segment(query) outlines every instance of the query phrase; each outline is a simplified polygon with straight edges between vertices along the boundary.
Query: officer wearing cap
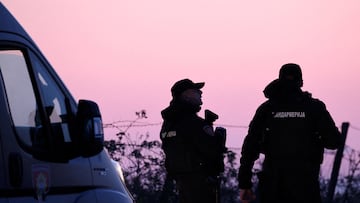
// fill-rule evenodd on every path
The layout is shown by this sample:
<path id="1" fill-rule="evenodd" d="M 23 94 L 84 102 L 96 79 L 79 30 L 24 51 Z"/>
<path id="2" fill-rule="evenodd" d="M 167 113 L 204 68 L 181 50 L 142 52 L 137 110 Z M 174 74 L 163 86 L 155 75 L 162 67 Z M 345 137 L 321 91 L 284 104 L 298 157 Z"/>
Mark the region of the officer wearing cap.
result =
<path id="1" fill-rule="evenodd" d="M 177 187 L 179 191 L 179 198 L 181 203 L 216 202 L 217 177 L 223 168 L 219 162 L 219 157 L 222 153 L 222 149 L 218 141 L 211 123 L 196 114 L 201 110 L 202 100 L 202 92 L 201 90 L 204 86 L 205 82 L 195 83 L 189 79 L 183 79 L 175 83 L 171 88 L 172 98 L 170 105 L 161 112 L 163 120 L 163 124 L 161 129 L 160 136 L 162 143 L 162 148 L 166 156 L 165 165 L 168 175 L 175 179 Z"/>
<path id="2" fill-rule="evenodd" d="M 324 148 L 331 149 L 336 149 L 340 143 L 340 133 L 326 108 L 325 104 L 318 99 L 312 98 L 310 93 L 302 91 L 303 82 L 301 69 L 299 65 L 293 63 L 289 63 L 282 66 L 279 73 L 279 78 L 274 80 L 264 90 L 264 94 L 267 99 L 264 103 L 260 105 L 250 123 L 248 133 L 243 143 L 240 161 L 240 165 L 238 177 L 240 192 L 240 198 L 243 203 L 250 202 L 256 198 L 262 203 L 271 203 L 275 202 L 282 203 L 288 202 L 297 203 L 320 203 L 321 201 L 318 177 L 323 157 Z M 260 153 L 264 153 L 264 159 L 262 170 L 258 175 L 259 181 L 257 198 L 252 190 L 252 170 L 255 160 L 258 159 Z"/>

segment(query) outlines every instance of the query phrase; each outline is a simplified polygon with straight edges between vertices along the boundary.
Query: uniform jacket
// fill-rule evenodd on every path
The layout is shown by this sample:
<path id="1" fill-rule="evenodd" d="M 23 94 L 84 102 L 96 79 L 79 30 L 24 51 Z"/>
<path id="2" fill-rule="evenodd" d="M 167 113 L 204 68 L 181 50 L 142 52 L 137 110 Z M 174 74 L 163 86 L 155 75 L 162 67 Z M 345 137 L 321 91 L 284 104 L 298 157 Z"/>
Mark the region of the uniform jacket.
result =
<path id="1" fill-rule="evenodd" d="M 169 106 L 161 112 L 164 121 L 162 127 L 160 134 L 160 137 L 162 141 L 162 147 L 166 155 L 165 164 L 168 173 L 173 175 L 199 173 L 204 173 L 210 175 L 216 175 L 219 171 L 218 161 L 219 159 L 219 145 L 215 136 L 214 135 L 214 131 L 211 123 L 207 123 L 204 119 L 198 116 L 197 113 L 200 108 L 191 106 L 177 101 L 172 101 Z"/>
<path id="2" fill-rule="evenodd" d="M 324 148 L 332 149 L 336 149 L 340 142 L 340 133 L 326 108 L 325 104 L 321 101 L 312 97 L 310 93 L 304 92 L 293 84 L 282 82 L 284 81 L 274 80 L 265 88 L 264 93 L 268 100 L 259 106 L 250 124 L 248 132 L 243 144 L 240 161 L 240 165 L 238 177 L 240 188 L 251 188 L 252 185 L 251 180 L 254 161 L 258 159 L 260 152 L 265 155 L 264 163 L 269 162 L 280 165 L 288 165 L 294 163 L 301 163 L 311 164 L 318 168 L 323 159 Z M 262 170 L 267 170 L 265 165 Z"/>

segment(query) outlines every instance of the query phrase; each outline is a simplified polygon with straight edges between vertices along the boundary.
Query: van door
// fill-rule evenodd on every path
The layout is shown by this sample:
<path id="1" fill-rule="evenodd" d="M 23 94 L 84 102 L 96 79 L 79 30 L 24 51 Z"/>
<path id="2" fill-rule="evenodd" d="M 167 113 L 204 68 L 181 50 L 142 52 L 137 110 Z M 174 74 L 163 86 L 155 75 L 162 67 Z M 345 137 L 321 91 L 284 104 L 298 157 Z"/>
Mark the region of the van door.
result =
<path id="1" fill-rule="evenodd" d="M 10 202 L 37 202 L 41 201 L 58 202 L 75 202 L 80 194 L 92 189 L 91 169 L 89 159 L 80 156 L 78 141 L 72 125 L 76 104 L 52 70 L 47 68 L 44 61 L 29 49 L 0 49 L 0 82 L 1 96 L 0 101 L 1 121 L 0 136 L 2 153 L 1 164 L 5 165 L 0 169 L 6 169 L 3 173 L 4 179 L 0 180 L 2 196 L 6 195 Z"/>

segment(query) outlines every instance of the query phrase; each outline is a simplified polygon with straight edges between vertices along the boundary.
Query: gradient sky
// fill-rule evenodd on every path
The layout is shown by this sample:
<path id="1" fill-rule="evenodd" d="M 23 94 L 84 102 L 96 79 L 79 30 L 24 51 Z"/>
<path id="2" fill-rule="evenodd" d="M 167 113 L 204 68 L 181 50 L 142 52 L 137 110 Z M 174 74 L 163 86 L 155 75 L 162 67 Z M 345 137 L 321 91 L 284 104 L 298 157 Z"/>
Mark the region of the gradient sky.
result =
<path id="1" fill-rule="evenodd" d="M 1 0 L 32 37 L 73 94 L 76 99 L 91 99 L 98 103 L 102 112 L 104 123 L 134 119 L 136 111 L 143 109 L 147 111 L 148 118 L 144 122 L 157 124 L 161 122 L 160 111 L 167 106 L 171 98 L 170 89 L 174 82 L 187 77 L 196 82 L 204 81 L 206 84 L 203 90 L 204 109 L 208 108 L 219 114 L 220 118 L 215 124 L 228 126 L 228 147 L 240 147 L 250 121 L 257 107 L 265 100 L 262 91 L 267 84 L 278 76 L 278 70 L 282 64 L 292 62 L 300 64 L 303 70 L 304 85 L 303 90 L 311 92 L 313 96 L 324 101 L 338 126 L 343 122 L 350 122 L 347 144 L 355 149 L 360 151 L 360 94 L 358 90 L 360 86 L 360 1 L 356 0 L 283 0 L 261 1 L 226 0 L 183 0 L 179 1 L 165 0 L 43 0 L 30 1 L 16 0 Z M 150 127 L 132 129 L 135 134 L 147 132 L 157 138 L 161 125 L 155 125 Z M 116 134 L 115 130 L 106 129 L 107 137 Z"/>

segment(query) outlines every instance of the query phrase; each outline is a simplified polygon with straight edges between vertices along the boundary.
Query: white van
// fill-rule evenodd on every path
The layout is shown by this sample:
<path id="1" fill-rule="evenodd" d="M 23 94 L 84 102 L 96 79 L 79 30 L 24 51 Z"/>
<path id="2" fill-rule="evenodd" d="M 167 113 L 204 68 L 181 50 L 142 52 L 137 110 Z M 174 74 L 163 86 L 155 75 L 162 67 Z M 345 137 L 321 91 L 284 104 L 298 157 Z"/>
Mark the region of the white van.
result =
<path id="1" fill-rule="evenodd" d="M 71 94 L 33 41 L 0 1 L 0 203 L 48 202 L 55 203 L 129 203 L 134 201 L 127 189 L 115 165 L 103 147 L 104 138 L 100 112 L 96 102 L 85 100 L 75 101 Z"/>

